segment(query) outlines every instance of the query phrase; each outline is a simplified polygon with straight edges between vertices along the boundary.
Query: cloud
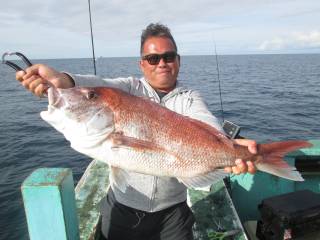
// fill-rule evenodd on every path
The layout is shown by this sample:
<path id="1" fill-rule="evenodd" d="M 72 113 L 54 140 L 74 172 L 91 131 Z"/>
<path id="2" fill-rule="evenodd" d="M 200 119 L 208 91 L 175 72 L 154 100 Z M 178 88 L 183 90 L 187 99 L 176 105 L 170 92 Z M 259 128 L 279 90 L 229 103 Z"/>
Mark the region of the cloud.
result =
<path id="1" fill-rule="evenodd" d="M 259 44 L 261 49 L 282 49 L 294 44 L 285 38 L 299 38 L 293 35 L 287 36 L 283 35 L 283 31 L 305 31 L 318 28 L 316 20 L 320 15 L 315 9 L 320 9 L 320 0 L 306 0 L 302 2 L 289 0 L 278 1 L 262 0 L 230 0 L 226 1 L 218 0 L 164 0 L 160 1 L 146 0 L 129 1 L 125 0 L 91 0 L 91 5 L 95 45 L 101 55 L 106 56 L 137 56 L 139 52 L 138 48 L 141 31 L 151 22 L 160 22 L 169 26 L 177 42 L 182 54 L 203 54 L 212 52 L 212 42 L 214 38 L 221 53 L 227 52 L 231 54 L 239 50 L 243 53 L 253 49 L 256 51 Z M 29 0 L 27 4 L 22 5 L 20 0 L 11 0 L 1 3 L 0 22 L 0 51 L 13 48 L 30 49 L 35 56 L 59 57 L 64 56 L 83 57 L 87 56 L 90 48 L 90 33 L 88 9 L 88 0 L 70 0 L 66 1 L 58 0 Z M 281 36 L 274 39 L 263 41 L 268 36 Z"/>
<path id="2" fill-rule="evenodd" d="M 198 49 L 190 45 L 212 40 L 212 29 L 220 30 L 226 27 L 232 27 L 233 23 L 219 23 L 219 18 L 230 14 L 234 16 L 260 4 L 253 4 L 254 0 L 245 0 L 239 5 L 238 1 L 232 0 L 227 2 L 219 0 L 177 0 L 173 4 L 172 0 L 153 1 L 139 0 L 132 1 L 122 0 L 91 0 L 91 5 L 94 37 L 96 47 L 101 49 L 103 55 L 119 56 L 138 55 L 139 38 L 142 30 L 151 22 L 161 22 L 168 25 L 176 39 L 185 45 L 190 44 L 189 50 Z M 86 54 L 83 49 L 83 45 L 78 42 L 89 42 L 90 34 L 88 7 L 88 0 L 69 0 L 64 2 L 57 0 L 30 0 L 22 6 L 20 1 L 16 0 L 2 2 L 0 17 L 0 25 L 5 27 L 0 29 L 1 41 L 2 48 L 11 48 L 13 42 L 20 42 L 19 46 L 42 46 L 49 45 L 50 49 L 37 50 L 47 54 L 54 45 L 58 49 L 64 49 L 66 55 L 82 56 Z M 70 44 L 76 49 L 78 45 L 78 50 L 71 51 Z M 127 52 L 128 46 L 134 46 L 131 51 Z M 54 54 L 61 56 L 61 51 Z"/>
<path id="3" fill-rule="evenodd" d="M 279 37 L 274 37 L 273 39 L 264 41 L 259 45 L 258 49 L 263 51 L 274 50 L 288 50 L 302 48 L 306 49 L 310 48 L 311 49 L 320 47 L 320 31 L 316 30 L 312 30 L 314 31 L 306 32 L 297 32 L 289 33 L 283 36 Z"/>
<path id="4" fill-rule="evenodd" d="M 313 32 L 305 33 L 297 33 L 296 32 L 295 37 L 298 43 L 300 43 L 302 45 L 314 47 L 320 47 L 320 31 L 311 31 Z"/>
<path id="5" fill-rule="evenodd" d="M 145 27 L 146 24 L 159 21 L 170 25 L 169 27 L 178 29 L 186 24 L 203 23 L 207 25 L 209 21 L 213 26 L 220 16 L 231 16 L 237 13 L 246 12 L 263 6 L 268 0 L 257 2 L 253 0 L 245 0 L 240 3 L 235 0 L 224 1 L 218 0 L 176 0 L 173 4 L 172 0 L 153 1 L 139 0 L 132 1 L 122 0 L 112 0 L 108 1 L 100 0 L 91 0 L 92 19 L 94 26 L 95 34 L 99 37 L 106 39 L 115 34 L 120 37 L 135 37 L 140 34 L 140 30 Z M 0 23 L 6 22 L 9 25 L 13 18 L 15 21 L 10 25 L 15 25 L 19 21 L 22 27 L 26 23 L 37 23 L 43 26 L 54 28 L 64 28 L 69 31 L 84 34 L 89 33 L 89 21 L 87 1 L 69 0 L 64 2 L 57 0 L 48 0 L 44 1 L 36 0 L 30 0 L 21 8 L 21 2 L 17 0 L 2 2 L 1 7 L 3 12 L 8 14 L 0 14 Z"/>
<path id="6" fill-rule="evenodd" d="M 274 39 L 265 41 L 263 43 L 262 42 L 258 48 L 260 50 L 276 50 L 283 49 L 286 45 L 287 44 L 285 39 L 284 38 L 276 37 Z"/>

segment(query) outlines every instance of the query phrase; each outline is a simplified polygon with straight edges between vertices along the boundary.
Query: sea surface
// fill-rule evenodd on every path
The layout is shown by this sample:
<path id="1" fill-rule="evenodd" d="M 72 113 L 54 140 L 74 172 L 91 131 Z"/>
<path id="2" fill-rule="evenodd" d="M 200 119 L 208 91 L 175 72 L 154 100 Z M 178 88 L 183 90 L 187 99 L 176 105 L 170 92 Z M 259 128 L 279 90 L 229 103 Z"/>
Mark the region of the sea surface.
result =
<path id="1" fill-rule="evenodd" d="M 308 55 L 298 55 L 259 55 L 219 56 L 219 65 L 224 119 L 231 121 L 241 126 L 241 135 L 262 142 L 274 140 L 301 139 L 320 139 L 320 54 Z M 72 150 L 63 136 L 43 121 L 38 113 L 46 108 L 48 101 L 44 98 L 40 99 L 24 89 L 15 79 L 15 72 L 7 66 L 0 64 L 0 221 L 0 239 L 29 239 L 20 188 L 23 181 L 34 170 L 41 167 L 63 167 L 72 168 L 76 183 L 91 160 L 86 157 Z M 200 91 L 213 114 L 222 120 L 222 114 L 219 93 L 219 86 L 215 56 L 182 56 L 179 80 L 185 85 Z M 138 64 L 138 58 L 99 58 L 97 62 L 97 70 L 99 75 L 109 77 L 141 76 Z M 75 73 L 88 74 L 93 72 L 92 59 L 56 59 L 54 60 L 33 60 L 33 63 L 45 63 L 59 70 Z"/>

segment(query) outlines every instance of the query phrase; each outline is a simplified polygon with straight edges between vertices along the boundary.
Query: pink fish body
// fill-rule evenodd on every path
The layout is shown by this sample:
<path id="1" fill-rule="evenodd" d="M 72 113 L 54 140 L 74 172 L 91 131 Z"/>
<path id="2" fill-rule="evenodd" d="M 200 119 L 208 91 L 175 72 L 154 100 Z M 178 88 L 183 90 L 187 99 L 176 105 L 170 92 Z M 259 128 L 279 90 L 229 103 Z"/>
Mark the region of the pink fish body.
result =
<path id="1" fill-rule="evenodd" d="M 246 147 L 237 145 L 216 129 L 200 121 L 183 116 L 146 99 L 130 95 L 118 89 L 102 87 L 90 88 L 77 87 L 69 89 L 60 89 L 50 88 L 48 92 L 49 101 L 48 110 L 41 113 L 42 118 L 65 135 L 74 149 L 91 157 L 105 162 L 112 166 L 112 174 L 119 179 L 125 174 L 124 170 L 159 176 L 170 176 L 175 177 L 187 186 L 194 187 L 203 187 L 211 184 L 213 179 L 225 175 L 222 167 L 234 165 L 235 159 L 252 160 L 258 169 L 285 178 L 298 181 L 304 180 L 294 167 L 289 166 L 282 158 L 287 153 L 297 149 L 312 146 L 308 141 L 290 141 L 259 144 L 257 154 L 251 154 Z"/>

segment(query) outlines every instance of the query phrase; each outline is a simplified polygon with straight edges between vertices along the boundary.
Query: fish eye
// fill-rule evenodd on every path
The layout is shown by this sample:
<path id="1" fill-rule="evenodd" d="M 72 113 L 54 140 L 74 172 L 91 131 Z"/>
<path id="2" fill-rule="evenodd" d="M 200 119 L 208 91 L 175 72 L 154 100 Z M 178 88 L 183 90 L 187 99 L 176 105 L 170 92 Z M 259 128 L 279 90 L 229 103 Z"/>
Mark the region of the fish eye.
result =
<path id="1" fill-rule="evenodd" d="M 98 96 L 94 91 L 91 91 L 87 92 L 86 96 L 88 100 L 93 99 L 98 97 Z"/>

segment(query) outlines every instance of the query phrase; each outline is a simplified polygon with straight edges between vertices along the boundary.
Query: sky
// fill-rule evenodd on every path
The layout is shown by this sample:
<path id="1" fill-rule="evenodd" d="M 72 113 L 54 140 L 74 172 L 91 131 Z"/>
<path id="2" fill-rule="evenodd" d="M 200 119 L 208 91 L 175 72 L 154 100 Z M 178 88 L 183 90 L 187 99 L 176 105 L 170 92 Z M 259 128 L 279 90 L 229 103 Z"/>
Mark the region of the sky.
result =
<path id="1" fill-rule="evenodd" d="M 215 55 L 214 44 L 219 55 L 232 54 L 271 54 L 294 53 L 320 53 L 320 0 L 314 0 L 183 0 L 163 0 L 159 1 L 145 0 L 91 0 L 91 7 L 95 50 L 96 56 L 111 57 L 122 57 L 139 56 L 140 40 L 141 31 L 151 22 L 159 22 L 169 27 L 177 43 L 180 55 Z M 67 58 L 83 58 L 92 56 L 88 4 L 88 0 L 32 0 L 26 1 L 16 0 L 2 1 L 0 13 L 0 53 L 18 51 L 22 52 L 32 59 Z"/>

